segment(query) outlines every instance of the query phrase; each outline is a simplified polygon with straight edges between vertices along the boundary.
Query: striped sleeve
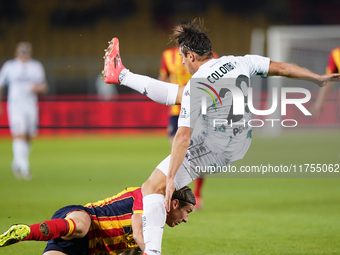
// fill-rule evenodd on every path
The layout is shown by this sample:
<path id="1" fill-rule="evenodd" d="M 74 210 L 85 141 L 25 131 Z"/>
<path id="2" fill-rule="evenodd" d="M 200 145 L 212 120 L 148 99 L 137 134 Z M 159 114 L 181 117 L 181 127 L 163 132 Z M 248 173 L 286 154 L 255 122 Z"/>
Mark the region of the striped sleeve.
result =
<path id="1" fill-rule="evenodd" d="M 143 213 L 143 197 L 141 192 L 141 188 L 138 189 L 133 192 L 134 200 L 133 208 L 132 209 L 133 213 Z"/>

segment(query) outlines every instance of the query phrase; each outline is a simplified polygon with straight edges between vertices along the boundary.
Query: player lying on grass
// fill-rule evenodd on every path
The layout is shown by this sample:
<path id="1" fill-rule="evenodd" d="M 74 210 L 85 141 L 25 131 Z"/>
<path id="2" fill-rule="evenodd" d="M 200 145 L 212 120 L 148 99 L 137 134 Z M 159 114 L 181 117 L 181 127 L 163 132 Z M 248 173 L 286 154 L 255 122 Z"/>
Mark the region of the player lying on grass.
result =
<path id="1" fill-rule="evenodd" d="M 84 206 L 78 205 L 72 205 L 64 207 L 55 212 L 51 220 L 44 221 L 40 223 L 31 225 L 13 225 L 10 229 L 0 236 L 0 247 L 7 246 L 22 241 L 27 241 L 31 240 L 40 241 L 48 241 L 47 245 L 44 251 L 44 255 L 78 255 L 89 254 L 93 255 L 98 254 L 119 254 L 134 249 L 139 249 L 144 250 L 144 245 L 142 227 L 142 223 L 143 203 L 142 199 L 141 188 L 128 188 L 116 195 L 94 203 L 89 203 Z M 183 222 L 188 222 L 188 216 L 196 204 L 194 195 L 189 187 L 185 186 L 173 194 L 170 211 L 166 215 L 166 222 L 168 226 L 173 227 Z"/>
<path id="2" fill-rule="evenodd" d="M 174 138 L 170 155 L 159 164 L 142 187 L 144 209 L 143 216 L 143 225 L 145 248 L 145 255 L 160 254 L 163 229 L 166 218 L 166 211 L 171 210 L 171 197 L 173 192 L 193 181 L 199 174 L 196 170 L 196 166 L 214 166 L 227 167 L 235 161 L 243 158 L 250 145 L 252 134 L 251 125 L 232 126 L 228 125 L 215 129 L 213 125 L 213 119 L 220 119 L 228 120 L 234 118 L 232 109 L 233 105 L 232 94 L 225 91 L 220 103 L 217 99 L 215 104 L 211 98 L 207 97 L 207 111 L 204 116 L 201 112 L 201 102 L 195 99 L 190 103 L 191 94 L 199 88 L 206 91 L 220 76 L 234 81 L 235 86 L 250 86 L 249 78 L 256 75 L 267 76 L 273 75 L 294 78 L 307 79 L 323 87 L 331 78 L 339 78 L 339 74 L 319 75 L 292 64 L 275 62 L 268 58 L 254 55 L 247 55 L 243 57 L 223 56 L 217 59 L 213 58 L 211 42 L 203 31 L 199 20 L 195 20 L 191 23 L 178 26 L 174 30 L 172 38 L 178 45 L 183 62 L 193 76 L 185 87 L 159 81 L 146 76 L 135 74 L 126 69 L 123 65 L 120 57 L 118 39 L 113 38 L 104 57 L 105 61 L 103 74 L 105 83 L 115 83 L 125 85 L 140 92 L 157 102 L 168 105 L 181 104 L 181 111 L 178 124 L 179 128 Z M 242 118 L 232 122 L 243 121 L 248 122 L 251 118 L 251 112 L 246 110 Z M 207 86 L 198 83 L 194 78 L 201 78 Z M 235 128 L 239 128 L 240 132 L 235 132 Z"/>

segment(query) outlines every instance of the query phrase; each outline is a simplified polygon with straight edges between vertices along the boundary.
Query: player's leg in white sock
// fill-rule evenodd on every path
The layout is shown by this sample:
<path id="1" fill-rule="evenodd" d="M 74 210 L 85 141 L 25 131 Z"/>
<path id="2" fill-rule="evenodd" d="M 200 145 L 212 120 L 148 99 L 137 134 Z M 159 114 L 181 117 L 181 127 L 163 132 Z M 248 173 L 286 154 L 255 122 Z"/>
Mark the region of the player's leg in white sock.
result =
<path id="1" fill-rule="evenodd" d="M 149 255 L 156 255 L 161 254 L 161 247 L 163 232 L 164 227 L 166 219 L 166 211 L 164 206 L 165 198 L 162 194 L 151 194 L 143 197 L 143 232 L 145 247 L 145 253 Z"/>
<path id="2" fill-rule="evenodd" d="M 29 156 L 29 143 L 27 140 L 20 138 L 14 138 L 13 143 L 13 164 L 14 166 L 19 168 L 21 173 L 23 176 L 27 176 L 29 173 L 29 160 L 28 162 Z"/>
<path id="3" fill-rule="evenodd" d="M 177 96 L 178 90 L 179 85 L 160 81 L 143 75 L 135 74 L 126 69 L 121 72 L 122 76 L 121 84 L 129 87 L 147 96 L 154 101 L 162 104 L 171 105 L 175 105 Z"/>
<path id="4" fill-rule="evenodd" d="M 22 151 L 23 163 L 23 167 L 21 169 L 22 175 L 28 177 L 30 174 L 29 158 L 30 152 L 30 144 L 27 140 L 23 140 Z"/>
<path id="5" fill-rule="evenodd" d="M 12 168 L 19 168 L 20 162 L 19 164 L 20 158 L 19 159 L 20 145 L 20 139 L 16 138 L 14 138 L 12 144 L 13 159 L 12 164 Z"/>

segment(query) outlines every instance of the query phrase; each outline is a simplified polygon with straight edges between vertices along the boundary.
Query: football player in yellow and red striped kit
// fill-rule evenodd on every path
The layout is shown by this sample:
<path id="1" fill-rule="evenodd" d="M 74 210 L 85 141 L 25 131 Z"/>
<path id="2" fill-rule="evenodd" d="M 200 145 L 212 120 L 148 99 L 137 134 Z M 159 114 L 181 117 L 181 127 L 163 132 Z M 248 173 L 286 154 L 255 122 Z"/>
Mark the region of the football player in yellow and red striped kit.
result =
<path id="1" fill-rule="evenodd" d="M 318 117 L 324 107 L 324 103 L 328 95 L 332 89 L 334 85 L 334 82 L 329 82 L 326 86 L 321 88 L 316 101 L 314 105 L 313 106 L 312 112 L 315 117 Z M 340 46 L 331 51 L 328 58 L 328 61 L 326 69 L 326 73 L 329 74 L 335 73 L 339 73 L 340 69 Z M 340 89 L 339 91 L 339 113 L 340 111 Z"/>
<path id="2" fill-rule="evenodd" d="M 20 224 L 12 226 L 10 229 L 0 236 L 0 247 L 7 246 L 22 241 L 27 241 L 31 240 L 40 241 L 48 241 L 43 255 L 95 255 L 102 254 L 114 255 L 133 250 L 137 253 L 137 249 L 144 250 L 144 244 L 142 224 L 143 200 L 141 188 L 127 188 L 116 195 L 94 203 L 89 203 L 84 206 L 78 205 L 70 205 L 62 208 L 55 212 L 51 220 L 44 221 L 40 223 L 29 225 Z M 175 192 L 172 201 L 173 205 L 173 209 L 167 213 L 166 222 L 171 228 L 183 222 L 187 222 L 189 213 L 193 210 L 195 203 L 195 198 L 190 188 L 186 186 Z"/>

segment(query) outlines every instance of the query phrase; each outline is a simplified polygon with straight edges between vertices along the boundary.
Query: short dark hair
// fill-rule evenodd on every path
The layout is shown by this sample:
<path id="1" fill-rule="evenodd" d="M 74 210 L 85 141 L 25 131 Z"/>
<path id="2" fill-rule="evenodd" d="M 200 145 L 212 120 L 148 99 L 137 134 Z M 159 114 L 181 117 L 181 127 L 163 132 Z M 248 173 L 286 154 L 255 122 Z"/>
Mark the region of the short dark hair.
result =
<path id="1" fill-rule="evenodd" d="M 179 200 L 179 208 L 177 209 L 180 209 L 190 204 L 195 205 L 196 205 L 196 202 L 195 197 L 192 191 L 188 186 L 184 186 L 184 187 L 178 190 L 174 191 L 171 201 L 172 200 L 176 199 Z"/>
<path id="2" fill-rule="evenodd" d="M 195 19 L 191 22 L 178 25 L 173 29 L 173 33 L 170 39 L 176 42 L 176 43 L 181 49 L 186 57 L 189 50 L 194 52 L 204 60 L 213 57 L 212 49 L 212 45 L 210 40 L 207 35 L 203 32 L 204 28 L 203 21 L 202 19 Z"/>

